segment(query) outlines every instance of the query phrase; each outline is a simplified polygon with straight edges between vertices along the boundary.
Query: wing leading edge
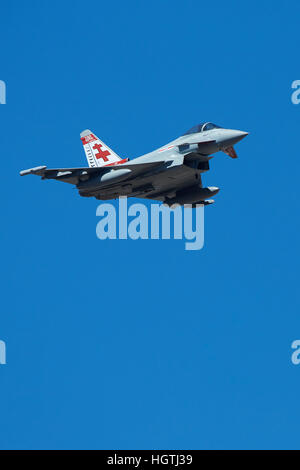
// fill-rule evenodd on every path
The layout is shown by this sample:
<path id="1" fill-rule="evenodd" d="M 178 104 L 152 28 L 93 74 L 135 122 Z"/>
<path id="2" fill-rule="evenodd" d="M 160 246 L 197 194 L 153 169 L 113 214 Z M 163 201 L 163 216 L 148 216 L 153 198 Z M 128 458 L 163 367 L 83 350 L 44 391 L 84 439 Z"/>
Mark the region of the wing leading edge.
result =
<path id="1" fill-rule="evenodd" d="M 40 166 L 20 171 L 20 176 L 33 175 L 41 176 L 42 179 L 53 179 L 64 182 L 77 185 L 79 182 L 86 181 L 92 176 L 101 175 L 105 173 L 112 173 L 121 169 L 126 169 L 130 170 L 130 177 L 146 174 L 146 173 L 164 165 L 165 161 L 155 161 L 157 162 L 137 163 L 131 162 L 112 166 L 94 167 L 63 168 L 48 169 L 46 166 Z"/>

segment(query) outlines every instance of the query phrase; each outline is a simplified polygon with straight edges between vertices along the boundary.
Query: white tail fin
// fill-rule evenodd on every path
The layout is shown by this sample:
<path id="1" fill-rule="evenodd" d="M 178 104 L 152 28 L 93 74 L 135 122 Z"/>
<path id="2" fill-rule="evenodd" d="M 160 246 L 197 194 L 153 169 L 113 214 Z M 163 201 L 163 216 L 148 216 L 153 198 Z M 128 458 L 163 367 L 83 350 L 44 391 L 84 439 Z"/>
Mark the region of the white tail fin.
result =
<path id="1" fill-rule="evenodd" d="M 84 130 L 80 135 L 84 148 L 89 167 L 99 167 L 121 163 L 122 163 L 128 160 L 123 160 L 114 152 L 106 145 L 94 134 L 89 130 Z"/>

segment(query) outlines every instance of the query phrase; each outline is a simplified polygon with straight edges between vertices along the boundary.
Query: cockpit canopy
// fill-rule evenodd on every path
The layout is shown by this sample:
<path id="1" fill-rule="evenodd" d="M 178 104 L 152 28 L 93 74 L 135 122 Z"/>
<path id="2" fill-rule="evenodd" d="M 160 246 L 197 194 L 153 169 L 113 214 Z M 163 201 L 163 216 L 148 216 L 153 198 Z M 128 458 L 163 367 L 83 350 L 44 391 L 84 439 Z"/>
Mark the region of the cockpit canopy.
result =
<path id="1" fill-rule="evenodd" d="M 198 133 L 210 130 L 217 128 L 219 128 L 221 127 L 217 125 L 210 122 L 205 122 L 207 123 L 201 123 L 193 127 L 185 133 L 182 135 L 187 135 L 191 134 Z"/>

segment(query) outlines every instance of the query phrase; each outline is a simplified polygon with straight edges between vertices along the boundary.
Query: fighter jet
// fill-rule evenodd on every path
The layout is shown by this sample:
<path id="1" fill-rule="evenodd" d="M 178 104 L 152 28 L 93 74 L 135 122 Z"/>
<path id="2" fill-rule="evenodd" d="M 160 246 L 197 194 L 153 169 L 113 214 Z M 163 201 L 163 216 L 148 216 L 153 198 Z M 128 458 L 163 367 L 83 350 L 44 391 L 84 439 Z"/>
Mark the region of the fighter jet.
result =
<path id="1" fill-rule="evenodd" d="M 207 205 L 214 202 L 211 197 L 218 193 L 219 187 L 203 187 L 201 175 L 209 170 L 209 161 L 215 153 L 221 151 L 233 158 L 238 158 L 234 146 L 249 133 L 238 130 L 226 129 L 209 122 L 196 125 L 181 136 L 154 151 L 131 160 L 120 157 L 103 142 L 90 130 L 83 131 L 80 135 L 89 167 L 48 169 L 45 165 L 21 171 L 20 175 L 34 174 L 40 176 L 44 179 L 52 179 L 76 185 L 80 195 L 84 197 L 94 197 L 100 200 L 109 200 L 123 196 L 149 199 L 159 201 L 169 206 L 176 204 L 183 205 L 188 204 L 195 208 L 197 204 Z"/>

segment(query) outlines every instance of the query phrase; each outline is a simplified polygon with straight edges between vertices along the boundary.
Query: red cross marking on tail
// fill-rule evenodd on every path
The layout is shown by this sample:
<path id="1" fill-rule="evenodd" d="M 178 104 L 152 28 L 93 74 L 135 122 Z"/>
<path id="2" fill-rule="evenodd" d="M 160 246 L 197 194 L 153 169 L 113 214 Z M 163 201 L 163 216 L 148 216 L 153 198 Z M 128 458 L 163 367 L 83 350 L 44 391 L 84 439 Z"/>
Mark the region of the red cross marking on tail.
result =
<path id="1" fill-rule="evenodd" d="M 98 150 L 98 153 L 95 154 L 96 159 L 98 159 L 102 158 L 104 162 L 106 162 L 110 160 L 106 157 L 110 155 L 110 152 L 107 150 L 103 151 L 101 148 L 102 146 L 103 145 L 98 143 L 93 146 L 93 149 Z"/>

